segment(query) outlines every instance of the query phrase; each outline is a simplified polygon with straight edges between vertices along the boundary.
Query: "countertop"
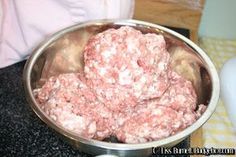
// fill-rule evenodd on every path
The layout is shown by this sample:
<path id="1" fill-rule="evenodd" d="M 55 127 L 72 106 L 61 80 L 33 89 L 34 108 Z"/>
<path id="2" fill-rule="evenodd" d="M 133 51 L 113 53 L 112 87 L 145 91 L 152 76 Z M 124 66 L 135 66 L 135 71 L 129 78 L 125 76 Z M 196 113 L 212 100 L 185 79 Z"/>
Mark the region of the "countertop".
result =
<path id="1" fill-rule="evenodd" d="M 0 70 L 0 156 L 11 156 L 15 156 L 19 157 L 24 156 L 38 156 L 43 157 L 49 156 L 72 157 L 89 157 L 90 155 L 85 154 L 74 148 L 66 142 L 57 136 L 57 134 L 38 118 L 28 104 L 25 97 L 22 78 L 25 61 L 7 67 Z M 184 148 L 189 148 L 189 138 L 188 138 L 182 142 L 175 147 Z"/>

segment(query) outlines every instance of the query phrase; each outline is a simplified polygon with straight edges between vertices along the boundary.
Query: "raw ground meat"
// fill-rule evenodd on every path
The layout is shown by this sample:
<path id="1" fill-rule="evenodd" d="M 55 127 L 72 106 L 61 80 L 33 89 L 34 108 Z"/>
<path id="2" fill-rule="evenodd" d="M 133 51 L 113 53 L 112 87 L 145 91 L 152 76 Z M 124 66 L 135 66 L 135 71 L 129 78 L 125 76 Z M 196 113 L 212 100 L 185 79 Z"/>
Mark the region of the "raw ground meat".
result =
<path id="1" fill-rule="evenodd" d="M 135 106 L 141 100 L 159 97 L 164 93 L 169 84 L 167 75 L 167 71 L 169 59 L 169 54 L 166 50 L 165 45 L 165 41 L 162 35 L 150 34 L 142 34 L 141 32 L 130 27 L 122 27 L 119 29 L 110 29 L 98 34 L 91 38 L 85 48 L 84 54 L 85 68 L 84 67 L 85 77 L 91 81 L 91 85 L 100 101 L 106 104 L 115 111 L 122 108 L 117 108 L 117 105 L 124 104 L 127 106 Z"/>
<path id="2" fill-rule="evenodd" d="M 87 87 L 86 81 L 82 75 L 78 73 L 72 73 L 68 74 L 62 74 L 57 77 L 52 77 L 46 82 L 42 88 L 34 91 L 37 99 L 40 103 L 42 108 L 48 116 L 54 120 L 62 126 L 83 136 L 83 137 L 99 139 L 103 139 L 106 137 L 111 135 L 111 130 L 112 126 L 111 121 L 112 114 L 107 108 L 107 107 L 99 102 L 94 94 L 88 86 Z"/>
<path id="3" fill-rule="evenodd" d="M 133 116 L 129 116 L 129 117 L 124 123 L 116 132 L 117 138 L 121 141 L 127 143 L 142 143 L 155 140 L 169 136 L 180 128 L 182 124 L 182 117 L 178 112 L 174 110 L 169 107 L 166 107 L 151 103 L 149 104 L 142 104 Z"/>
<path id="4" fill-rule="evenodd" d="M 34 90 L 35 96 L 41 107 L 49 117 L 68 130 L 73 131 L 86 138 L 90 138 L 102 140 L 110 136 L 115 136 L 121 141 L 127 143 L 141 143 L 156 140 L 173 135 L 194 123 L 197 119 L 205 111 L 206 106 L 202 104 L 197 106 L 197 97 L 194 89 L 192 83 L 172 70 L 169 65 L 169 54 L 166 49 L 165 41 L 162 35 L 150 34 L 144 34 L 130 27 L 122 27 L 119 29 L 110 29 L 94 36 L 88 42 L 84 51 L 84 61 L 85 65 L 83 74 L 77 73 L 62 74 L 48 79 L 42 87 Z"/>
<path id="5" fill-rule="evenodd" d="M 172 71 L 169 72 L 170 82 L 170 86 L 160 98 L 145 101 L 136 106 L 133 110 L 133 114 L 127 114 L 122 117 L 124 119 L 119 127 L 116 133 L 118 139 L 126 143 L 139 143 L 156 140 L 172 135 L 181 130 L 189 126 L 196 121 L 198 115 L 194 111 L 196 107 L 196 95 L 191 82 L 185 79 L 176 73 Z"/>

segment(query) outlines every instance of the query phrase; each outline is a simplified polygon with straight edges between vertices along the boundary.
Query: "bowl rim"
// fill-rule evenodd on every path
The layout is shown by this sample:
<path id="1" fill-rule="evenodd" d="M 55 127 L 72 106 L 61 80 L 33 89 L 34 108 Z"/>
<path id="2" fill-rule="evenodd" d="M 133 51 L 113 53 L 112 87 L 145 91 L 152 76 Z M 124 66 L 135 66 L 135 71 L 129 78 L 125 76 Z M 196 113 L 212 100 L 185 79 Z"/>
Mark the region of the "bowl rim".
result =
<path id="1" fill-rule="evenodd" d="M 57 32 L 41 43 L 33 52 L 27 61 L 24 68 L 23 77 L 24 86 L 26 97 L 31 107 L 38 117 L 57 132 L 65 136 L 70 139 L 80 142 L 84 144 L 91 145 L 102 148 L 116 150 L 133 150 L 164 146 L 182 139 L 186 137 L 202 126 L 210 117 L 213 113 L 216 108 L 219 97 L 220 90 L 220 86 L 218 74 L 216 69 L 210 58 L 206 54 L 202 49 L 193 42 L 187 38 L 180 34 L 174 31 L 160 25 L 142 21 L 130 19 L 113 19 L 111 20 L 95 20 L 76 24 L 68 27 Z M 42 110 L 38 105 L 32 91 L 31 86 L 30 78 L 32 69 L 37 59 L 49 45 L 67 33 L 74 31 L 80 28 L 92 25 L 102 25 L 105 24 L 123 25 L 130 26 L 138 26 L 151 27 L 165 32 L 171 35 L 176 37 L 180 40 L 186 43 L 193 49 L 197 52 L 207 65 L 208 71 L 210 75 L 212 82 L 212 94 L 208 106 L 206 110 L 200 118 L 190 126 L 179 132 L 171 136 L 158 140 L 149 142 L 133 144 L 115 143 L 109 143 L 107 142 L 84 138 L 71 131 L 69 131 L 60 126 L 56 125 L 51 118 L 45 114 Z"/>

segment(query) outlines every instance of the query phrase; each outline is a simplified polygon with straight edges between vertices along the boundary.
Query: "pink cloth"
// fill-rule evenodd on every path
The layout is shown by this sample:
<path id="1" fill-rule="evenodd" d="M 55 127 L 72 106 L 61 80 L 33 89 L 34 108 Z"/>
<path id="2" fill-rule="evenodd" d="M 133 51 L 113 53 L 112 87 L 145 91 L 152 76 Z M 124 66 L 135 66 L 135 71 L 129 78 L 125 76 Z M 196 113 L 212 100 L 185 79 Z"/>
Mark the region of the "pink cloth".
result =
<path id="1" fill-rule="evenodd" d="M 0 41 L 0 68 L 2 68 L 23 60 L 28 57 L 34 47 L 38 45 L 45 37 L 61 29 L 79 22 L 83 22 L 89 20 L 96 19 L 123 18 L 121 19 L 131 18 L 133 13 L 134 4 L 134 0 L 1 0 L 0 5 L 2 8 L 2 20 L 0 20 L 1 24 Z"/>

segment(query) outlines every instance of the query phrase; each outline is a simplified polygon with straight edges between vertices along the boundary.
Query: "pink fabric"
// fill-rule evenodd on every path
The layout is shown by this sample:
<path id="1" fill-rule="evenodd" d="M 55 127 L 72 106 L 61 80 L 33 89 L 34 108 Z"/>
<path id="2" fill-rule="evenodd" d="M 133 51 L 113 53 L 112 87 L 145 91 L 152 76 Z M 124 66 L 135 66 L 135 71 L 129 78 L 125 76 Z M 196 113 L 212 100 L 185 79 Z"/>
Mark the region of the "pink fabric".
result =
<path id="1" fill-rule="evenodd" d="M 73 24 L 89 20 L 96 19 L 123 18 L 121 19 L 131 18 L 133 13 L 134 4 L 134 0 L 2 0 L 0 1 L 2 8 L 2 21 L 1 25 L 0 40 L 0 68 L 5 67 L 20 61 L 28 57 L 34 47 L 38 45 L 45 37 L 61 29 Z"/>

